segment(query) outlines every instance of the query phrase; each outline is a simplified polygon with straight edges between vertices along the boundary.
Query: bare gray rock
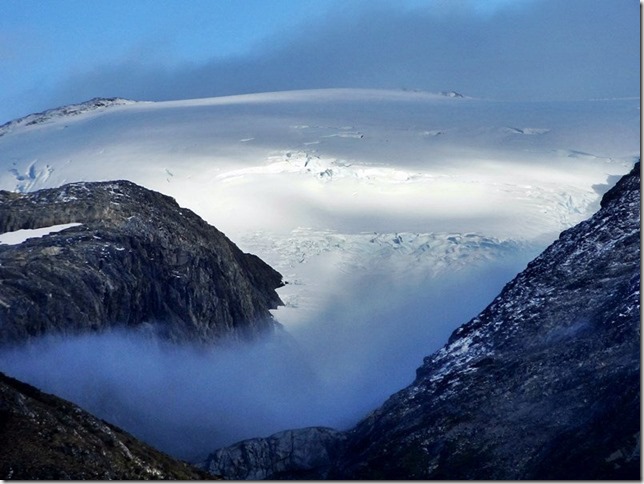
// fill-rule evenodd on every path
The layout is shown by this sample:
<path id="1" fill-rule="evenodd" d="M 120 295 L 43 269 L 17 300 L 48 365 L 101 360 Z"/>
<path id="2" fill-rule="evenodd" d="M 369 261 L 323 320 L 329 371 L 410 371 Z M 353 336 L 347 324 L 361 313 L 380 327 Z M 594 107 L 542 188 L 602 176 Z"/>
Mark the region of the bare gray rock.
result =
<path id="1" fill-rule="evenodd" d="M 77 183 L 26 194 L 0 191 L 0 233 L 72 223 L 81 225 L 39 238 L 29 239 L 17 245 L 0 245 L 0 344 L 13 341 L 24 341 L 47 333 L 70 334 L 101 331 L 112 327 L 144 328 L 171 340 L 210 342 L 224 338 L 251 339 L 273 330 L 276 324 L 269 311 L 282 303 L 274 289 L 282 285 L 282 276 L 254 255 L 242 253 L 227 237 L 188 209 L 181 208 L 172 198 L 125 181 Z"/>

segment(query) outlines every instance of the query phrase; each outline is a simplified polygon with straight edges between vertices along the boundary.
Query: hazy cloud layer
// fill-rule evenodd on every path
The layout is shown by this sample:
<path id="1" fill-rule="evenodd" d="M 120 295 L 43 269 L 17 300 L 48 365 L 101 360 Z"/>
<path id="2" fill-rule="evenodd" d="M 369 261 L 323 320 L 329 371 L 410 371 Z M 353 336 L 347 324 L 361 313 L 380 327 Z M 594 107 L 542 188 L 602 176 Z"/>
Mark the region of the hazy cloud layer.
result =
<path id="1" fill-rule="evenodd" d="M 108 334 L 35 340 L 30 346 L 0 350 L 0 371 L 79 404 L 86 409 L 166 451 L 185 459 L 202 458 L 217 448 L 244 438 L 266 436 L 277 431 L 313 425 L 347 428 L 378 406 L 391 394 L 411 383 L 422 358 L 444 344 L 453 329 L 480 311 L 525 262 L 527 255 L 425 282 L 396 280 L 392 278 L 364 276 L 352 282 L 353 291 L 340 294 L 311 320 L 307 320 L 279 338 L 250 345 L 233 344 L 223 348 L 198 348 L 160 343 L 137 334 L 116 331 Z"/>
<path id="2" fill-rule="evenodd" d="M 394 11 L 380 4 L 361 3 L 360 7 L 330 15 L 319 21 L 265 40 L 251 56 L 199 64 L 167 65 L 147 60 L 145 55 L 109 65 L 98 64 L 84 72 L 75 72 L 50 96 L 52 105 L 82 100 L 96 96 L 120 96 L 144 100 L 166 100 L 279 90 L 337 87 L 419 88 L 432 91 L 455 90 L 474 96 L 502 99 L 554 99 L 637 96 L 639 92 L 639 6 L 636 0 L 543 0 L 523 2 L 485 14 L 471 7 L 471 2 L 442 2 L 439 10 L 431 7 Z M 149 58 L 158 59 L 158 53 L 151 53 Z"/>

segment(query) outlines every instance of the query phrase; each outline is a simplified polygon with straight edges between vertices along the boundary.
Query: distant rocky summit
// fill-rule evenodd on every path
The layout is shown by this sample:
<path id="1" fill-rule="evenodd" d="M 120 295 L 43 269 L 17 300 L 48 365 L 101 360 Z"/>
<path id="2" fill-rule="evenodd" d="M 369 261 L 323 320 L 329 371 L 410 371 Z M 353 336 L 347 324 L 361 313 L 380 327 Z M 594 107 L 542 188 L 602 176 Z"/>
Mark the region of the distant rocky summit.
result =
<path id="1" fill-rule="evenodd" d="M 251 439 L 211 454 L 203 468 L 215 469 L 226 477 L 270 478 L 300 477 L 303 465 L 293 456 L 306 455 L 307 462 L 321 462 L 325 465 L 306 467 L 308 478 L 367 479 L 640 479 L 640 163 L 604 195 L 600 210 L 590 219 L 566 231 L 507 286 L 482 313 L 456 330 L 443 348 L 425 359 L 412 384 L 393 396 L 350 431 L 334 433 L 306 430 L 307 439 L 295 439 L 299 431 L 283 432 L 267 439 Z M 291 468 L 274 467 L 278 457 Z"/>
<path id="2" fill-rule="evenodd" d="M 4 480 L 60 479 L 108 480 L 169 479 L 173 480 L 212 479 L 216 477 L 170 457 L 150 447 L 118 428 L 92 416 L 75 405 L 0 373 L 0 478 Z"/>
<path id="3" fill-rule="evenodd" d="M 269 311 L 282 303 L 275 290 L 282 285 L 282 276 L 254 255 L 242 253 L 227 237 L 188 209 L 181 208 L 172 198 L 125 181 L 74 183 L 57 188 L 22 194 L 0 191 L 0 233 L 74 223 L 80 224 L 39 238 L 32 238 L 16 245 L 0 245 L 0 344 L 25 340 L 46 334 L 76 334 L 100 331 L 115 327 L 135 328 L 149 331 L 175 341 L 211 342 L 222 338 L 251 339 L 277 326 Z"/>

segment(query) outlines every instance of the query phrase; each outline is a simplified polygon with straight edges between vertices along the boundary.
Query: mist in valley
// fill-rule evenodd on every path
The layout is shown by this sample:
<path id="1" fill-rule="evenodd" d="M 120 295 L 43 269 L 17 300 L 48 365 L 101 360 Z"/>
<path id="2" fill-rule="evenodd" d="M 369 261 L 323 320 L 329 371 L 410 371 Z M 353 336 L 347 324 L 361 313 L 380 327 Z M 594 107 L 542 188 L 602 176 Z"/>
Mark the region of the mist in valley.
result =
<path id="1" fill-rule="evenodd" d="M 3 349 L 0 353 L 0 370 L 41 389 L 72 401 L 98 416 L 119 426 L 152 445 L 179 458 L 197 462 L 216 449 L 246 438 L 267 436 L 280 430 L 309 426 L 327 426 L 346 430 L 384 402 L 388 396 L 411 383 L 423 359 L 444 344 L 452 331 L 482 310 L 533 255 L 525 252 L 433 279 L 403 279 L 364 273 L 347 276 L 326 304 L 297 324 L 275 332 L 272 337 L 252 343 L 226 342 L 210 347 L 164 342 L 138 330 L 114 330 L 108 333 L 77 336 L 50 336 L 34 340 L 28 344 Z"/>

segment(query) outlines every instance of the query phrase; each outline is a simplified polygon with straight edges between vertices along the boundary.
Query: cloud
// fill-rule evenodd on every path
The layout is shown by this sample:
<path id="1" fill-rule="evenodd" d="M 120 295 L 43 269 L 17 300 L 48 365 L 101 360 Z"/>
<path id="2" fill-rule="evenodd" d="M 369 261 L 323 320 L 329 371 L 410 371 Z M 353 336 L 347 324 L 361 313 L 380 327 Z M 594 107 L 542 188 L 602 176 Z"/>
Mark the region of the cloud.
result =
<path id="1" fill-rule="evenodd" d="M 52 95 L 57 104 L 99 96 L 120 96 L 145 100 L 165 100 L 281 90 L 336 87 L 417 88 L 433 91 L 456 90 L 474 96 L 508 99 L 552 99 L 636 96 L 639 92 L 639 12 L 637 3 L 631 0 L 568 0 L 527 1 L 486 11 L 472 8 L 470 2 L 448 3 L 462 7 L 421 8 L 394 10 L 381 4 L 341 10 L 277 36 L 265 39 L 251 55 L 197 64 L 166 65 L 140 58 L 107 65 L 98 64 L 87 71 L 74 73 Z"/>

